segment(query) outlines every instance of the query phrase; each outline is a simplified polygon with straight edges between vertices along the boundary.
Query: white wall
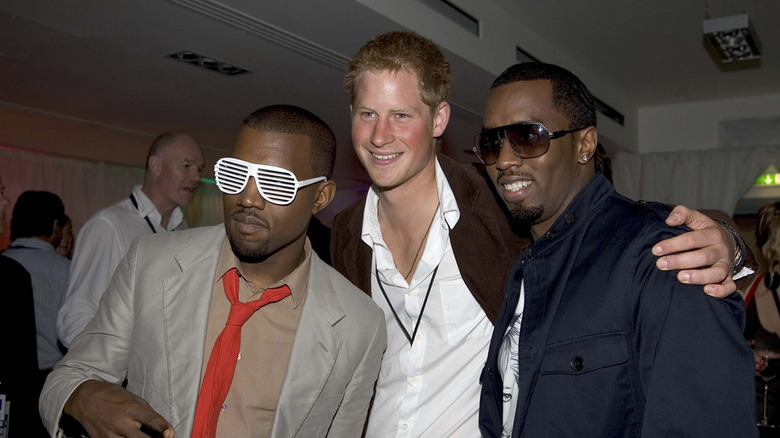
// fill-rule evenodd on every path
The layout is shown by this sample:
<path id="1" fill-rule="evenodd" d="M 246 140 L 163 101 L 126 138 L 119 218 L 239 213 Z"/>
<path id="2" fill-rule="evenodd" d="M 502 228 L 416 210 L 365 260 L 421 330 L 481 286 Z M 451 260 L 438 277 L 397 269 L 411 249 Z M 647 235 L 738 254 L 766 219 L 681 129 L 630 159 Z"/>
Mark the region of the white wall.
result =
<path id="1" fill-rule="evenodd" d="M 703 150 L 718 148 L 718 123 L 724 121 L 749 118 L 763 118 L 780 116 L 780 94 L 688 103 L 644 108 L 639 109 L 638 122 L 638 153 Z"/>

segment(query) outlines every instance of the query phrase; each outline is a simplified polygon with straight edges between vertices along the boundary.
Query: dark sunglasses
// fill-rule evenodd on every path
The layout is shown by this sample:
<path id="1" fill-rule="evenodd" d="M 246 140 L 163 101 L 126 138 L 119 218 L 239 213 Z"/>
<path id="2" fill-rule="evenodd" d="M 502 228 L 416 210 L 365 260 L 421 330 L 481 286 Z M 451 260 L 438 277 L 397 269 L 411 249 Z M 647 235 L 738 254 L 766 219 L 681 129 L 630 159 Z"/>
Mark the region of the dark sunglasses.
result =
<path id="1" fill-rule="evenodd" d="M 495 164 L 500 154 L 503 139 L 506 139 L 512 150 L 517 157 L 525 159 L 535 158 L 545 154 L 549 149 L 550 141 L 580 130 L 585 129 L 585 127 L 567 130 L 561 130 L 550 133 L 546 127 L 540 123 L 518 123 L 484 130 L 474 138 L 473 151 L 482 163 L 489 166 Z"/>

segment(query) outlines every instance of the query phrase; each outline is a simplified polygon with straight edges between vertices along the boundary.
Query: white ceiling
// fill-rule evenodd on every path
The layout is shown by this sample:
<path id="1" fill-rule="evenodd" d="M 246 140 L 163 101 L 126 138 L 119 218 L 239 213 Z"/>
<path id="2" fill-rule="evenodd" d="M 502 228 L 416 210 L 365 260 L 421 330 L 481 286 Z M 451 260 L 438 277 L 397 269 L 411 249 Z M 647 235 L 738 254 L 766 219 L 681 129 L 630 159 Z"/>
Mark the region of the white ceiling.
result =
<path id="1" fill-rule="evenodd" d="M 219 155 L 229 151 L 241 119 L 255 109 L 272 103 L 289 103 L 302 106 L 321 116 L 336 132 L 340 147 L 336 176 L 342 187 L 365 185 L 365 177 L 350 149 L 348 98 L 341 85 L 343 69 L 350 56 L 373 34 L 403 27 L 354 0 L 307 1 L 301 0 L 119 0 L 1 0 L 0 5 L 0 106 L 85 121 L 99 126 L 152 136 L 168 129 L 180 129 L 190 132 L 210 151 Z M 711 16 L 733 15 L 747 10 L 762 43 L 764 56 L 761 69 L 723 73 L 712 62 L 702 44 L 703 1 L 658 0 L 653 2 L 593 0 L 492 0 L 492 7 L 503 8 L 514 22 L 547 43 L 522 47 L 541 60 L 556 62 L 562 53 L 606 87 L 621 103 L 617 109 L 630 117 L 640 107 L 683 102 L 780 93 L 780 9 L 776 0 L 708 0 Z M 447 51 L 457 79 L 451 100 L 456 110 L 445 140 L 446 153 L 467 161 L 470 138 L 479 127 L 483 101 L 495 71 L 472 64 L 453 46 Z M 251 74 L 231 78 L 167 59 L 165 55 L 186 49 L 248 69 Z M 473 12 L 477 0 L 450 0 Z M 414 29 L 438 41 L 436 28 Z M 555 46 L 558 56 L 548 58 L 541 47 Z"/>

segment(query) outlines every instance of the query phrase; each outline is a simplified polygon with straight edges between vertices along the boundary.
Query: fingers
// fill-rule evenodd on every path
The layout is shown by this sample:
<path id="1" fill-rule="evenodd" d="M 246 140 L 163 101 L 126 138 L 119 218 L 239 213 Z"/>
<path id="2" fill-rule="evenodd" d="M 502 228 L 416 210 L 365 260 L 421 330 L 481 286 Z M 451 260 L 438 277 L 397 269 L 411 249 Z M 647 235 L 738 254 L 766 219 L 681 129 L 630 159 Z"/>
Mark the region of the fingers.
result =
<path id="1" fill-rule="evenodd" d="M 688 270 L 680 271 L 677 276 L 678 280 L 682 283 L 689 284 L 697 284 L 704 285 L 704 292 L 714 297 L 722 298 L 731 294 L 736 291 L 736 284 L 731 278 L 727 276 L 730 271 L 727 271 L 723 264 L 719 263 L 707 269 L 695 270 Z"/>
<path id="2" fill-rule="evenodd" d="M 729 279 L 720 284 L 707 284 L 704 288 L 705 293 L 716 298 L 722 298 L 726 297 L 730 295 L 736 291 L 736 283 L 729 278 Z"/>
<path id="3" fill-rule="evenodd" d="M 681 205 L 677 205 L 670 213 L 666 220 L 666 224 L 670 226 L 677 226 L 684 225 L 694 230 L 699 230 L 711 227 L 717 226 L 716 222 L 708 216 L 696 210 L 693 210 Z"/>
<path id="4" fill-rule="evenodd" d="M 121 386 L 93 380 L 81 383 L 66 403 L 65 413 L 71 414 L 84 428 L 90 437 L 98 438 L 120 436 L 131 438 L 141 438 L 156 437 L 173 438 L 174 434 L 173 427 L 144 400 L 131 393 Z"/>
<path id="5" fill-rule="evenodd" d="M 678 205 L 671 211 L 665 222 L 669 226 L 679 226 L 686 222 L 690 218 L 691 210 L 684 206 Z"/>
<path id="6" fill-rule="evenodd" d="M 154 438 L 173 438 L 174 434 L 173 426 L 155 411 L 150 408 L 144 410 L 141 416 L 143 418 L 142 423 L 140 426 L 140 431 L 147 436 Z"/>
<path id="7" fill-rule="evenodd" d="M 720 298 L 727 296 L 736 291 L 736 285 L 731 276 L 731 264 L 726 251 L 710 247 L 695 251 L 661 257 L 656 262 L 656 266 L 661 270 L 680 270 L 677 275 L 679 281 L 686 284 L 696 284 L 705 285 L 704 290 L 708 295 Z M 710 265 L 705 268 L 699 267 Z"/>
<path id="8" fill-rule="evenodd" d="M 683 252 L 703 249 L 709 252 L 706 254 L 697 254 L 697 256 L 707 256 L 703 261 L 709 265 L 720 259 L 727 259 L 729 256 L 729 248 L 725 241 L 724 236 L 719 227 L 716 226 L 684 233 L 657 243 L 652 249 L 653 255 L 662 256 Z M 686 266 L 677 261 L 677 267 L 672 269 L 685 269 L 698 267 L 703 265 Z M 688 260 L 688 262 L 700 262 L 703 260 Z"/>

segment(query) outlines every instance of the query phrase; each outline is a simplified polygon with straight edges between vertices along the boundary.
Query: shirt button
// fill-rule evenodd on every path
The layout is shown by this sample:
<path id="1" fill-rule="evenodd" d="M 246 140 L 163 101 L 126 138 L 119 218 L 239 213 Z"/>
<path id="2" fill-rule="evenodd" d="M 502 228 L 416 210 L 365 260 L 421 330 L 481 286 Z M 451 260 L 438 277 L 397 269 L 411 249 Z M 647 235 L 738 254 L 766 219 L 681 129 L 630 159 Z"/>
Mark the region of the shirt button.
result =
<path id="1" fill-rule="evenodd" d="M 573 213 L 569 213 L 565 215 L 564 220 L 566 224 L 570 224 L 574 222 L 575 220 L 575 216 Z"/>
<path id="2" fill-rule="evenodd" d="M 410 382 L 411 386 L 416 387 L 418 385 L 418 381 L 416 379 L 412 379 Z"/>
<path id="3" fill-rule="evenodd" d="M 573 371 L 581 371 L 584 367 L 584 360 L 581 356 L 577 355 L 571 359 L 570 365 Z"/>
<path id="4" fill-rule="evenodd" d="M 401 425 L 401 429 L 403 430 L 407 430 L 408 428 L 408 424 L 404 423 Z"/>
<path id="5" fill-rule="evenodd" d="M 422 335 L 421 334 L 417 334 L 415 337 L 415 340 L 419 340 L 418 341 L 422 339 Z"/>
<path id="6" fill-rule="evenodd" d="M 549 231 L 546 235 L 547 239 L 551 240 L 555 238 L 556 234 L 555 231 Z"/>
<path id="7" fill-rule="evenodd" d="M 237 360 L 241 360 L 241 353 L 239 352 L 237 359 Z"/>
<path id="8" fill-rule="evenodd" d="M 221 407 L 221 412 L 222 412 L 226 411 L 227 407 L 225 403 L 223 403 Z"/>

